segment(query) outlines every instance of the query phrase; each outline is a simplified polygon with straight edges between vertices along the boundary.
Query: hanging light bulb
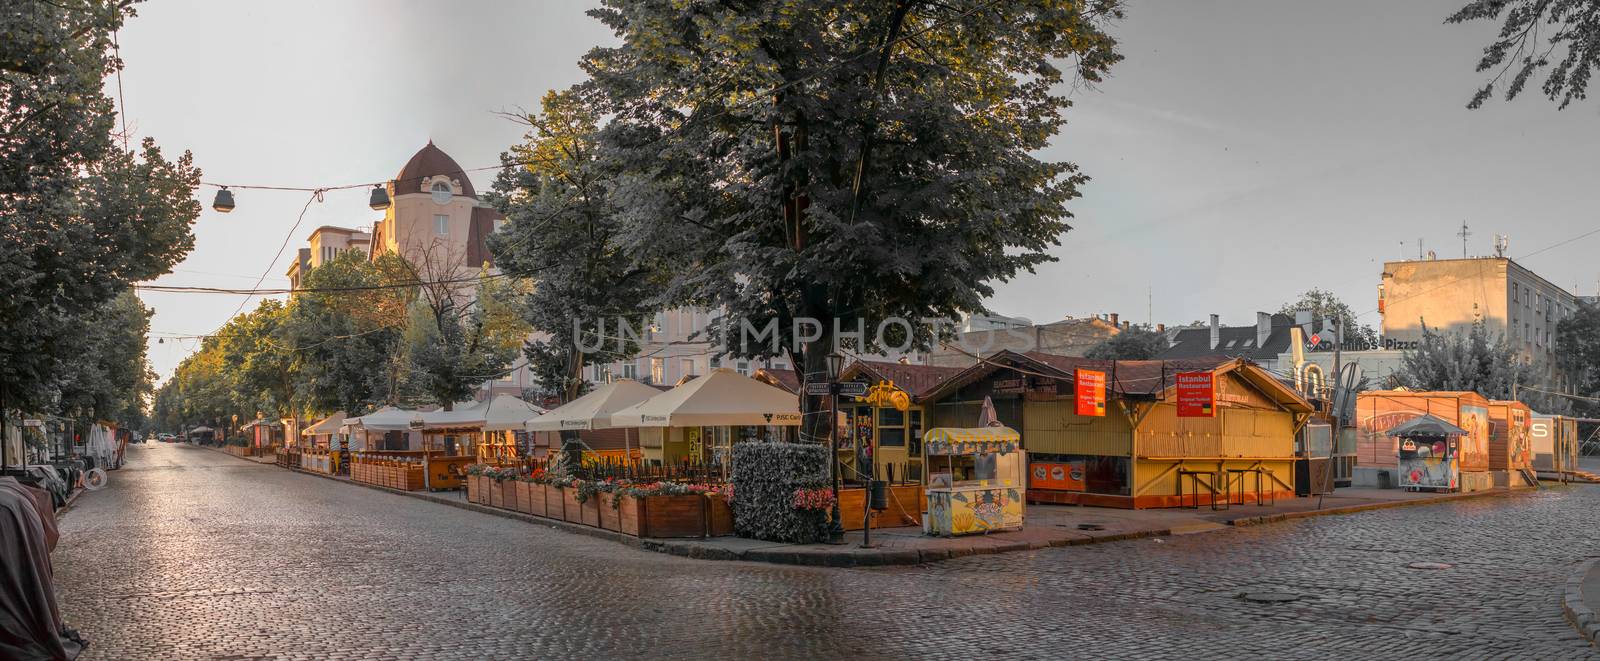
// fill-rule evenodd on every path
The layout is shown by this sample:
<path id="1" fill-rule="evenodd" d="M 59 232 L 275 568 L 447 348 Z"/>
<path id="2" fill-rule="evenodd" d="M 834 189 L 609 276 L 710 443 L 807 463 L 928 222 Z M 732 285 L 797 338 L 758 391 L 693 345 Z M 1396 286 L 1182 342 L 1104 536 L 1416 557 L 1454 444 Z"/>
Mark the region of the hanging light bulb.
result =
<path id="1" fill-rule="evenodd" d="M 216 194 L 213 203 L 213 209 L 221 213 L 227 213 L 232 211 L 236 207 L 232 193 L 225 187 L 221 187 Z"/>
<path id="2" fill-rule="evenodd" d="M 370 197 L 369 207 L 375 211 L 382 211 L 387 209 L 390 205 L 390 200 L 382 184 L 373 186 Z"/>

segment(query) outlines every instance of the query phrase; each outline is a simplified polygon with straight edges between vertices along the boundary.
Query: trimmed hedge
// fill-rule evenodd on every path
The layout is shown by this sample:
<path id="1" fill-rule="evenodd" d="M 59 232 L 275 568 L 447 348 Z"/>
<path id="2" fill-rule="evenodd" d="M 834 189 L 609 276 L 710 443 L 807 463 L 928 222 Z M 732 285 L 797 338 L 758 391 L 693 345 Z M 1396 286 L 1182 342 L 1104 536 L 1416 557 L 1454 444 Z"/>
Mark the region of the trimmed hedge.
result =
<path id="1" fill-rule="evenodd" d="M 823 445 L 767 442 L 747 442 L 734 445 L 731 478 L 733 489 L 732 506 L 737 534 L 742 537 L 792 543 L 808 543 L 826 540 L 828 511 L 794 508 L 794 494 L 797 489 L 815 489 L 829 486 L 827 471 L 827 447 Z"/>

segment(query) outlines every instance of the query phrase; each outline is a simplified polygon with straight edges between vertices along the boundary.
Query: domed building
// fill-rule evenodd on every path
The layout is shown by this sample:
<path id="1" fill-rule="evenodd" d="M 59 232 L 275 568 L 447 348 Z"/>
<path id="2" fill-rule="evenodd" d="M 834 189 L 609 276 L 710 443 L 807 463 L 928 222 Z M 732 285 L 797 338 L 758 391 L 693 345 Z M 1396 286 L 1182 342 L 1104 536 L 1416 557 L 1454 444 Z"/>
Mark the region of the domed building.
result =
<path id="1" fill-rule="evenodd" d="M 314 230 L 287 272 L 292 288 L 299 288 L 301 278 L 310 270 L 350 250 L 357 250 L 370 256 L 392 251 L 406 258 L 427 277 L 444 278 L 473 273 L 484 267 L 492 267 L 492 258 L 486 247 L 486 239 L 504 220 L 500 213 L 480 202 L 470 179 L 457 162 L 430 141 L 410 158 L 395 177 L 384 186 L 391 202 L 382 219 L 374 222 L 370 232 L 360 229 L 326 226 Z"/>

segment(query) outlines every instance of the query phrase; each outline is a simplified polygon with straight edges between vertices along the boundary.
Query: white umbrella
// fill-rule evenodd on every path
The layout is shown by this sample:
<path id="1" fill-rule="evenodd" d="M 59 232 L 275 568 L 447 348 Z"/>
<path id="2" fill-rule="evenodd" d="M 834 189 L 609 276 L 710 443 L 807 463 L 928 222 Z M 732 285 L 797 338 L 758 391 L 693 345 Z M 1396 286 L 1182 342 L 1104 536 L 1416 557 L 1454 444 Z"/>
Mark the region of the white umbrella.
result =
<path id="1" fill-rule="evenodd" d="M 614 414 L 611 421 L 612 426 L 631 427 L 757 426 L 765 425 L 800 426 L 799 398 L 794 394 L 745 376 L 726 368 L 719 369 Z"/>
<path id="2" fill-rule="evenodd" d="M 490 400 L 484 411 L 484 430 L 489 431 L 499 431 L 524 429 L 526 425 L 546 412 L 543 408 L 530 404 L 519 398 L 509 395 L 497 395 Z"/>
<path id="3" fill-rule="evenodd" d="M 663 393 L 661 391 L 633 380 L 620 380 L 597 387 L 592 391 L 543 415 L 528 421 L 525 428 L 530 431 L 590 430 L 612 428 L 612 414 Z"/>

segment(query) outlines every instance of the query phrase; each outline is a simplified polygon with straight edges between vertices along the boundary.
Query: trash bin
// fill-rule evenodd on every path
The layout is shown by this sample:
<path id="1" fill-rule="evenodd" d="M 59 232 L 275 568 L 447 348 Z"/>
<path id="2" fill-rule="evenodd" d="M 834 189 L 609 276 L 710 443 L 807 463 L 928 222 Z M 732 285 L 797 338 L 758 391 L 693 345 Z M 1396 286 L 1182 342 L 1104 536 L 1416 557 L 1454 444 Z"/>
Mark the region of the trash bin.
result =
<path id="1" fill-rule="evenodd" d="M 1377 471 L 1377 478 L 1378 488 L 1383 489 L 1390 489 L 1394 488 L 1394 483 L 1390 471 Z"/>

